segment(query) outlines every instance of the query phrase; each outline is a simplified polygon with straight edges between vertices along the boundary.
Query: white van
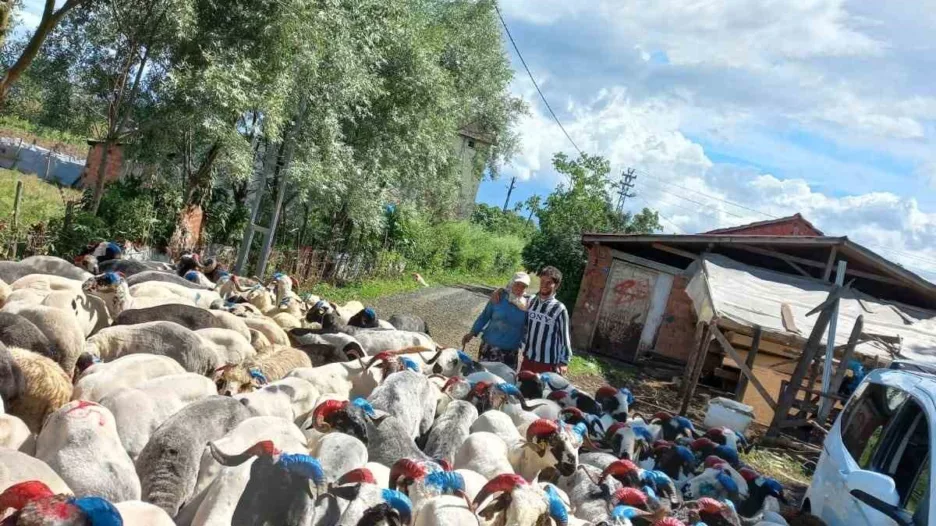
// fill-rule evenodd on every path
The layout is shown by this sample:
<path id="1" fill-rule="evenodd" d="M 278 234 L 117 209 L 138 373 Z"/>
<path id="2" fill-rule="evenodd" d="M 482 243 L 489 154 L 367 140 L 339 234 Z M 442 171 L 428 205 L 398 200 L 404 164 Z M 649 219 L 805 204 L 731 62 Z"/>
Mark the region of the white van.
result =
<path id="1" fill-rule="evenodd" d="M 904 370 L 879 369 L 871 372 L 857 388 L 826 438 L 816 471 L 803 503 L 803 509 L 819 517 L 832 526 L 889 525 L 911 526 L 936 525 L 936 506 L 930 505 L 936 493 L 930 476 L 934 463 L 933 447 L 936 434 L 936 376 Z"/>

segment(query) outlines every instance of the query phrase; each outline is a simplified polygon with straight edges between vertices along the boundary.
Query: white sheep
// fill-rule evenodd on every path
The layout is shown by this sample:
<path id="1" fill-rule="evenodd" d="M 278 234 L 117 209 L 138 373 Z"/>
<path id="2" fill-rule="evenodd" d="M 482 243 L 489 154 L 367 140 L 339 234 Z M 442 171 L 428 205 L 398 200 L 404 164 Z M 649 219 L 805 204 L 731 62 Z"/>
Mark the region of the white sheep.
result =
<path id="1" fill-rule="evenodd" d="M 32 289 L 47 292 L 59 290 L 74 291 L 80 291 L 82 282 L 75 280 L 53 275 L 43 274 L 32 274 L 22 277 L 10 284 L 11 290 Z"/>
<path id="2" fill-rule="evenodd" d="M 20 368 L 26 380 L 26 389 L 22 396 L 13 401 L 8 409 L 10 413 L 22 419 L 32 432 L 38 433 L 46 416 L 57 410 L 68 402 L 72 394 L 72 385 L 70 379 L 58 364 L 43 356 L 11 346 L 9 350 L 14 360 Z"/>
<path id="3" fill-rule="evenodd" d="M 249 392 L 266 383 L 281 379 L 293 370 L 298 368 L 311 367 L 311 362 L 307 354 L 300 350 L 289 347 L 280 347 L 269 353 L 259 354 L 248 360 L 238 365 L 227 365 L 216 370 L 214 374 L 219 394 L 225 394 L 230 395 Z"/>
<path id="4" fill-rule="evenodd" d="M 315 408 L 320 397 L 319 391 L 309 382 L 297 377 L 286 377 L 264 386 L 260 389 L 249 393 L 235 395 L 255 416 L 277 416 L 301 424 Z"/>
<path id="5" fill-rule="evenodd" d="M 249 341 L 251 341 L 251 336 L 250 329 L 241 318 L 224 310 L 213 309 L 208 311 L 213 315 L 216 316 L 225 328 L 236 331 Z"/>
<path id="6" fill-rule="evenodd" d="M 121 502 L 114 504 L 119 513 L 124 524 L 128 526 L 175 526 L 175 523 L 169 515 L 163 510 L 149 503 L 134 500 Z"/>
<path id="7" fill-rule="evenodd" d="M 253 329 L 258 331 L 264 335 L 268 339 L 271 344 L 286 346 L 290 345 L 290 341 L 286 332 L 270 318 L 262 317 L 244 317 L 243 320 L 249 329 Z"/>
<path id="8" fill-rule="evenodd" d="M 155 321 L 139 324 L 123 326 L 113 326 L 100 331 L 86 341 L 84 351 L 98 357 L 105 362 L 114 360 L 125 355 L 143 353 L 167 356 L 179 362 L 187 371 L 202 374 L 211 374 L 218 366 L 218 357 L 213 344 L 201 338 L 193 331 L 173 322 Z"/>
<path id="9" fill-rule="evenodd" d="M 208 309 L 215 302 L 221 300 L 220 295 L 212 291 L 191 289 L 183 286 L 167 282 L 145 282 L 129 287 L 130 296 L 135 298 L 140 297 L 150 297 L 165 298 L 168 293 L 193 302 L 198 306 Z"/>
<path id="10" fill-rule="evenodd" d="M 184 373 L 161 376 L 144 381 L 132 387 L 122 387 L 111 391 L 100 399 L 100 404 L 110 410 L 116 422 L 121 444 L 131 458 L 135 461 L 155 430 L 173 415 L 191 402 L 216 394 L 215 384 L 208 378 L 194 373 Z"/>
<path id="11" fill-rule="evenodd" d="M 64 290 L 50 292 L 43 300 L 41 305 L 61 309 L 74 314 L 84 332 L 84 336 L 87 337 L 106 327 L 110 324 L 109 313 L 105 304 L 99 297 L 86 295 L 82 291 Z"/>
<path id="12" fill-rule="evenodd" d="M 57 351 L 59 356 L 58 363 L 66 373 L 71 374 L 76 362 L 84 347 L 84 331 L 75 316 L 71 313 L 56 308 L 36 305 L 30 306 L 25 306 L 17 304 L 12 304 L 4 306 L 3 311 L 22 316 L 31 322 L 42 332 Z"/>
<path id="13" fill-rule="evenodd" d="M 254 357 L 257 353 L 248 339 L 244 338 L 241 334 L 233 330 L 218 328 L 207 328 L 194 331 L 198 336 L 212 345 L 218 357 L 218 364 L 238 364 L 249 358 Z"/>
<path id="14" fill-rule="evenodd" d="M 68 261 L 57 257 L 40 255 L 24 258 L 19 264 L 31 267 L 43 273 L 80 281 L 86 279 L 91 276 L 85 271 Z"/>
<path id="15" fill-rule="evenodd" d="M 158 377 L 186 373 L 185 369 L 174 359 L 164 356 L 148 354 L 131 354 L 106 363 L 102 362 L 92 365 L 80 375 L 74 387 L 73 398 L 94 401 L 99 401 L 109 393 L 123 387 L 133 387 L 147 380 Z"/>
<path id="16" fill-rule="evenodd" d="M 13 292 L 11 287 L 7 283 L 0 279 L 0 307 L 3 307 L 11 293 Z"/>
<path id="17" fill-rule="evenodd" d="M 107 408 L 92 402 L 77 400 L 62 407 L 50 415 L 36 440 L 36 457 L 45 462 L 58 473 L 78 497 L 91 496 L 100 496 L 114 502 L 140 499 L 140 482 L 135 471 L 134 464 L 121 445 L 113 415 Z"/>
<path id="18" fill-rule="evenodd" d="M 359 361 L 333 363 L 314 368 L 298 368 L 290 372 L 287 376 L 302 378 L 315 386 L 322 395 L 329 394 L 335 395 L 339 398 L 348 399 L 359 397 L 368 397 L 379 383 L 381 373 L 376 369 L 364 370 L 364 366 Z"/>
<path id="19" fill-rule="evenodd" d="M 44 462 L 30 455 L 12 449 L 0 448 L 0 493 L 11 486 L 22 482 L 35 480 L 43 483 L 51 489 L 55 494 L 70 494 L 71 490 L 61 477 L 50 467 Z"/>
<path id="20" fill-rule="evenodd" d="M 21 419 L 13 415 L 7 414 L 0 414 L 0 448 L 4 448 L 17 450 L 30 455 L 33 455 L 35 451 L 35 436 Z"/>

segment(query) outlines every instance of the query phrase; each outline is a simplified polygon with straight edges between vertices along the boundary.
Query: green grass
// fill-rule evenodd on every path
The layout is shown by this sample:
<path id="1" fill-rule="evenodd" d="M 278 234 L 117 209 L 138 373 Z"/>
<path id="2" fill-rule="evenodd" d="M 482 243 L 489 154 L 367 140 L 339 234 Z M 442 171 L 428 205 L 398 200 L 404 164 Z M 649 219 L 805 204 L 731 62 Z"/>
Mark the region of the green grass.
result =
<path id="1" fill-rule="evenodd" d="M 24 186 L 18 225 L 19 229 L 27 228 L 37 223 L 64 216 L 65 204 L 58 188 L 33 175 L 28 175 L 15 171 L 0 169 L 0 215 L 0 223 L 12 223 L 13 205 L 15 196 L 16 180 L 23 180 Z M 80 192 L 63 187 L 62 191 L 67 199 L 76 200 L 80 198 Z"/>
<path id="2" fill-rule="evenodd" d="M 634 377 L 634 370 L 626 365 L 616 363 L 612 361 L 592 355 L 579 353 L 573 356 L 569 364 L 569 374 L 573 376 L 580 376 L 595 375 L 604 377 L 606 381 L 612 385 L 619 386 L 623 385 Z"/>
<path id="3" fill-rule="evenodd" d="M 792 483 L 807 486 L 811 483 L 811 477 L 805 474 L 800 462 L 789 456 L 760 449 L 755 449 L 748 453 L 741 455 L 741 460 L 752 467 L 757 472 L 786 484 Z"/>
<path id="4" fill-rule="evenodd" d="M 404 276 L 397 278 L 378 278 L 337 286 L 325 283 L 315 285 L 308 289 L 304 288 L 302 292 L 309 292 L 339 304 L 352 300 L 364 301 L 401 293 L 411 292 L 422 288 L 408 271 Z M 511 278 L 512 273 L 501 275 L 482 275 L 460 272 L 437 272 L 435 273 L 422 273 L 424 280 L 431 286 L 465 284 L 475 284 L 496 287 L 503 286 Z"/>

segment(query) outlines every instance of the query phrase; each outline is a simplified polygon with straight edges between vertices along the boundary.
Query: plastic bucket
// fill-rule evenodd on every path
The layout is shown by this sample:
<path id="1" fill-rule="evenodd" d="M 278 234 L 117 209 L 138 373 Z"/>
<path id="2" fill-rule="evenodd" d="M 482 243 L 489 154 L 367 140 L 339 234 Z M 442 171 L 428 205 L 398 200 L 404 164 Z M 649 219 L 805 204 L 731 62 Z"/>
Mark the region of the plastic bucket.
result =
<path id="1" fill-rule="evenodd" d="M 751 423 L 755 418 L 753 407 L 744 404 L 730 399 L 718 397 L 710 400 L 708 406 L 705 418 L 703 424 L 706 428 L 721 427 L 727 427 L 739 433 L 744 434 Z"/>

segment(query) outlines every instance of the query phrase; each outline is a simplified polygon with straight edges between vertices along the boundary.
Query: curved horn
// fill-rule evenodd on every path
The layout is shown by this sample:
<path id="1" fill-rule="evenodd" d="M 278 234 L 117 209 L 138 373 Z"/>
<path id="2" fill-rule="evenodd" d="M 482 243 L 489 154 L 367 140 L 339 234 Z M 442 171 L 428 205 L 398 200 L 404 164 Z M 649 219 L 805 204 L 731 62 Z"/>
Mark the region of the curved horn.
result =
<path id="1" fill-rule="evenodd" d="M 366 354 L 360 344 L 356 342 L 348 342 L 341 351 L 346 355 L 344 356 L 355 359 L 361 359 L 366 356 Z"/>
<path id="2" fill-rule="evenodd" d="M 601 473 L 599 480 L 603 480 L 609 475 L 617 477 L 633 472 L 637 473 L 638 468 L 634 463 L 629 460 L 616 460 L 607 466 Z"/>
<path id="3" fill-rule="evenodd" d="M 436 363 L 441 356 L 444 349 L 440 347 L 434 356 L 426 361 L 427 365 L 432 365 Z"/>
<path id="4" fill-rule="evenodd" d="M 404 494 L 398 491 L 390 489 L 383 489 L 382 494 L 383 500 L 399 513 L 403 524 L 410 524 L 412 517 L 412 504 L 409 498 Z"/>
<path id="5" fill-rule="evenodd" d="M 538 419 L 531 424 L 527 429 L 526 435 L 527 441 L 532 442 L 537 438 L 543 438 L 558 433 L 559 429 L 558 424 L 554 421 L 546 419 Z"/>
<path id="6" fill-rule="evenodd" d="M 559 413 L 561 417 L 564 416 L 571 416 L 577 419 L 575 423 L 582 422 L 586 421 L 586 417 L 582 411 L 576 407 L 568 407 L 562 409 Z M 567 422 L 569 420 L 562 419 Z"/>
<path id="7" fill-rule="evenodd" d="M 383 351 L 372 357 L 367 363 L 365 369 L 366 370 L 373 366 L 376 362 L 381 361 L 389 361 L 393 358 L 391 352 L 387 351 Z"/>
<path id="8" fill-rule="evenodd" d="M 327 400 L 317 406 L 313 412 L 313 426 L 316 430 L 323 431 L 328 431 L 331 427 L 325 420 L 334 412 L 346 409 L 349 402 L 346 400 Z"/>
<path id="9" fill-rule="evenodd" d="M 353 483 L 359 483 L 378 484 L 372 472 L 366 468 L 356 468 L 342 475 L 336 482 L 337 485 L 341 485 Z"/>
<path id="10" fill-rule="evenodd" d="M 219 450 L 214 442 L 209 442 L 210 451 L 215 460 L 224 466 L 236 466 L 242 464 L 251 458 L 262 455 L 271 456 L 280 452 L 269 439 L 257 443 L 247 449 L 241 453 L 236 455 L 229 455 Z"/>
<path id="11" fill-rule="evenodd" d="M 239 279 L 237 275 L 232 275 L 231 280 L 233 282 L 235 290 L 242 293 L 247 291 L 251 289 L 249 289 L 242 286 Z"/>
<path id="12" fill-rule="evenodd" d="M 491 495 L 498 492 L 512 492 L 517 486 L 526 485 L 527 481 L 520 476 L 515 474 L 502 474 L 493 478 L 485 484 L 477 494 L 473 502 L 475 507 L 484 502 Z"/>
<path id="13" fill-rule="evenodd" d="M 568 523 L 568 511 L 558 493 L 552 484 L 546 486 L 546 491 L 548 498 L 548 507 L 550 517 L 555 521 L 557 526 L 566 526 Z"/>
<path id="14" fill-rule="evenodd" d="M 441 390 L 445 392 L 451 387 L 457 383 L 463 380 L 463 378 L 459 376 L 453 376 L 448 379 L 443 386 Z"/>
<path id="15" fill-rule="evenodd" d="M 311 480 L 318 486 L 324 485 L 325 480 L 324 471 L 319 461 L 315 458 L 309 455 L 303 454 L 283 454 L 276 463 L 291 474 Z"/>
<path id="16" fill-rule="evenodd" d="M 419 479 L 426 475 L 427 471 L 424 467 L 412 460 L 404 458 L 397 461 L 391 468 L 389 480 L 389 487 L 394 490 L 403 485 L 398 483 L 400 478 L 414 479 Z"/>

